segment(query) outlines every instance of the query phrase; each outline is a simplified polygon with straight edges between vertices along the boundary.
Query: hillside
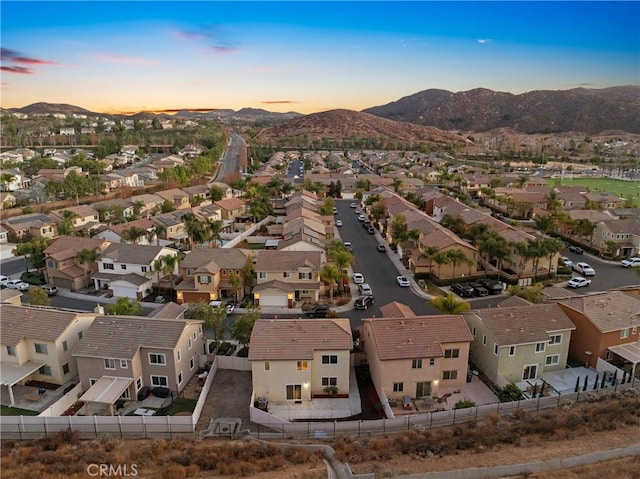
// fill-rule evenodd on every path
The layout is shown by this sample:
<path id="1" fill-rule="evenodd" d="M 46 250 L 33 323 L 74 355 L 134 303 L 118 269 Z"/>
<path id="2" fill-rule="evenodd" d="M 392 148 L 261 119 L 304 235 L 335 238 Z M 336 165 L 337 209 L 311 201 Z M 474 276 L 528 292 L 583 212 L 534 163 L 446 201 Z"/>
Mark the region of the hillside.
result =
<path id="1" fill-rule="evenodd" d="M 265 129 L 258 135 L 257 140 L 262 143 L 289 138 L 298 138 L 303 137 L 310 142 L 325 140 L 334 140 L 340 142 L 344 140 L 363 139 L 371 139 L 416 144 L 421 142 L 444 143 L 461 143 L 465 141 L 461 136 L 431 127 L 390 120 L 366 113 L 342 109 L 338 109 L 325 112 L 311 114 L 289 120 L 277 125 Z"/>
<path id="2" fill-rule="evenodd" d="M 26 114 L 52 114 L 56 113 L 73 114 L 81 114 L 93 116 L 98 114 L 74 105 L 64 104 L 55 104 L 43 102 L 36 103 L 20 108 L 14 108 L 9 110 Z"/>
<path id="3" fill-rule="evenodd" d="M 428 89 L 381 106 L 369 108 L 363 111 L 388 119 L 430 126 L 447 130 L 468 131 L 486 131 L 499 128 L 510 128 L 523 133 L 549 133 L 573 131 L 593 135 L 609 130 L 616 130 L 640 134 L 640 86 L 622 86 L 604 89 L 539 90 L 517 95 L 480 88 L 456 93 L 444 90 Z"/>

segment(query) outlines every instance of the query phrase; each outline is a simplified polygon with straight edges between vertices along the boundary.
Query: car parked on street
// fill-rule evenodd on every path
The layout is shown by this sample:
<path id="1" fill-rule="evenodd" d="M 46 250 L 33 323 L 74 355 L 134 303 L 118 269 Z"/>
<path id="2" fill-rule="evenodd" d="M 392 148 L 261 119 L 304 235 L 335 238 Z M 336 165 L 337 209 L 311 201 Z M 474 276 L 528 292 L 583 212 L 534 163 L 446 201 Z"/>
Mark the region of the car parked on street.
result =
<path id="1" fill-rule="evenodd" d="M 565 256 L 564 255 L 561 259 L 564 265 L 565 266 L 571 269 L 572 269 L 574 264 L 572 260 L 569 258 Z"/>
<path id="2" fill-rule="evenodd" d="M 591 284 L 591 280 L 589 280 L 583 277 L 575 277 L 568 281 L 567 286 L 567 287 L 572 288 L 577 288 L 589 286 Z"/>
<path id="3" fill-rule="evenodd" d="M 355 284 L 360 284 L 364 283 L 364 275 L 360 273 L 354 273 L 353 276 L 353 280 Z"/>
<path id="4" fill-rule="evenodd" d="M 343 244 L 346 250 L 350 252 L 354 251 L 353 250 L 351 242 L 347 241 L 346 240 Z"/>
<path id="5" fill-rule="evenodd" d="M 467 284 L 456 283 L 451 286 L 451 291 L 457 295 L 461 297 L 474 297 L 474 291 L 473 287 L 472 287 Z"/>
<path id="6" fill-rule="evenodd" d="M 573 269 L 578 272 L 585 276 L 593 276 L 595 275 L 595 271 L 588 263 L 584 262 L 579 262 L 574 265 Z"/>
<path id="7" fill-rule="evenodd" d="M 350 204 L 351 209 L 352 208 L 356 208 L 357 207 L 357 203 L 353 202 Z"/>
<path id="8" fill-rule="evenodd" d="M 46 292 L 48 296 L 54 296 L 58 294 L 58 289 L 57 287 L 53 285 L 46 284 L 41 286 L 42 289 Z"/>
<path id="9" fill-rule="evenodd" d="M 375 234 L 375 229 L 373 227 L 370 227 L 367 229 L 367 233 L 371 235 Z"/>
<path id="10" fill-rule="evenodd" d="M 382 244 L 378 244 L 377 249 L 378 252 L 386 252 L 386 246 Z"/>
<path id="11" fill-rule="evenodd" d="M 360 310 L 365 310 L 374 303 L 374 298 L 371 296 L 361 296 L 357 298 L 356 299 L 354 303 L 354 308 Z"/>
<path id="12" fill-rule="evenodd" d="M 5 288 L 6 287 L 6 283 L 9 281 L 9 277 L 8 277 L 4 275 L 0 275 L 0 286 L 1 288 Z"/>
<path id="13" fill-rule="evenodd" d="M 503 293 L 503 286 L 501 282 L 497 280 L 493 279 L 484 278 L 477 280 L 481 285 L 485 287 L 490 295 L 499 294 Z"/>
<path id="14" fill-rule="evenodd" d="M 362 214 L 361 213 L 358 217 L 358 221 L 364 222 L 366 220 L 366 216 Z"/>
<path id="15" fill-rule="evenodd" d="M 343 225 L 343 224 L 342 220 L 337 219 L 335 223 L 337 227 L 342 227 Z"/>
<path id="16" fill-rule="evenodd" d="M 311 309 L 305 312 L 305 316 L 308 318 L 327 318 L 330 310 L 329 306 L 325 304 L 318 304 Z"/>
<path id="17" fill-rule="evenodd" d="M 570 245 L 568 248 L 569 251 L 576 254 L 583 254 L 583 250 L 580 246 L 574 245 Z"/>
<path id="18" fill-rule="evenodd" d="M 12 279 L 14 280 L 10 280 L 6 281 L 5 286 L 6 288 L 11 289 L 22 291 L 25 291 L 29 289 L 29 284 L 19 279 Z"/>
<path id="19" fill-rule="evenodd" d="M 400 275 L 396 277 L 396 280 L 399 286 L 404 287 L 409 287 L 410 285 L 409 279 L 405 276 Z"/>
<path id="20" fill-rule="evenodd" d="M 358 286 L 359 294 L 362 295 L 369 296 L 373 296 L 373 292 L 372 289 L 368 283 L 363 283 Z"/>
<path id="21" fill-rule="evenodd" d="M 630 257 L 632 258 L 625 259 L 621 261 L 621 266 L 626 268 L 639 267 L 640 265 L 640 258 L 636 257 Z"/>
<path id="22" fill-rule="evenodd" d="M 482 297 L 488 296 L 489 293 L 487 289 L 479 282 L 472 282 L 468 283 L 468 285 L 473 288 L 475 296 Z"/>

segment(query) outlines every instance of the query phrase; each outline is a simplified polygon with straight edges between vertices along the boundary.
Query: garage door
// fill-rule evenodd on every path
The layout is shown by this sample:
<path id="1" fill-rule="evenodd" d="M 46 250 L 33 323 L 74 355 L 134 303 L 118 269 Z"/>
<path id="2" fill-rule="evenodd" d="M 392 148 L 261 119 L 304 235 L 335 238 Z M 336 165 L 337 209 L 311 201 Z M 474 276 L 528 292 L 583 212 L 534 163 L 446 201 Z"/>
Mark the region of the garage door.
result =
<path id="1" fill-rule="evenodd" d="M 269 306 L 288 307 L 288 300 L 286 294 L 281 293 L 277 294 L 269 294 L 262 292 L 260 294 L 260 306 Z"/>

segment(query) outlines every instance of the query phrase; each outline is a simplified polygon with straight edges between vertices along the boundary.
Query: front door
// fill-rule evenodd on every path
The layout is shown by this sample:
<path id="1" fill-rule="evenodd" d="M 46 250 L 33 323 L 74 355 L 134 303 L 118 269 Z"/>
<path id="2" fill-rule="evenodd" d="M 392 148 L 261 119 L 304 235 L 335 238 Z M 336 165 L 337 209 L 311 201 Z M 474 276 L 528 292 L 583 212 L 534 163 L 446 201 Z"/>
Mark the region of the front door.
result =
<path id="1" fill-rule="evenodd" d="M 418 382 L 416 386 L 416 398 L 431 396 L 431 382 L 427 381 L 428 382 Z"/>
<path id="2" fill-rule="evenodd" d="M 297 384 L 299 385 L 287 385 L 286 388 L 286 399 L 289 400 L 294 400 L 298 401 L 301 400 L 301 385 Z"/>

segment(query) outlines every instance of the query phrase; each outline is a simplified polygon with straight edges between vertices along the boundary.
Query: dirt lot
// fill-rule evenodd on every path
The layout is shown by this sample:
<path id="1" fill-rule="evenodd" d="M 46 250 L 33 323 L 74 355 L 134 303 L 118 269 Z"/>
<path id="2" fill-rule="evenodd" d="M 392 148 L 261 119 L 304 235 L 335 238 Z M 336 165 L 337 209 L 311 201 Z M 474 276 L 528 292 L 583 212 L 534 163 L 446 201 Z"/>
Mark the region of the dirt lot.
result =
<path id="1" fill-rule="evenodd" d="M 242 420 L 242 429 L 250 428 L 254 430 L 250 422 L 249 411 L 249 407 L 252 391 L 251 371 L 238 371 L 222 369 L 217 369 L 211 389 L 209 393 L 199 420 L 197 425 L 196 430 L 201 430 L 206 428 L 209 424 L 211 419 L 222 417 L 236 417 Z M 254 425 L 256 429 L 258 425 Z"/>

